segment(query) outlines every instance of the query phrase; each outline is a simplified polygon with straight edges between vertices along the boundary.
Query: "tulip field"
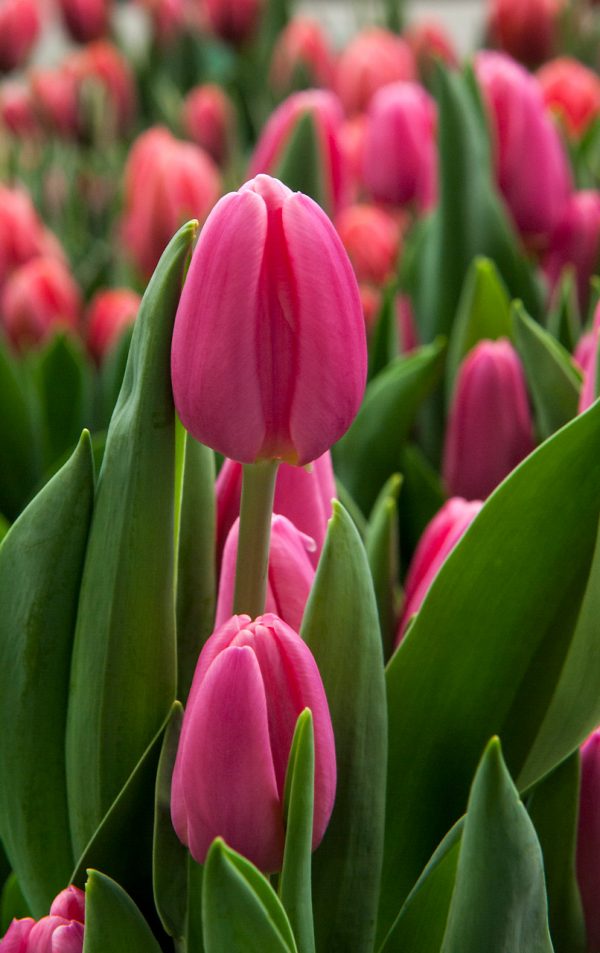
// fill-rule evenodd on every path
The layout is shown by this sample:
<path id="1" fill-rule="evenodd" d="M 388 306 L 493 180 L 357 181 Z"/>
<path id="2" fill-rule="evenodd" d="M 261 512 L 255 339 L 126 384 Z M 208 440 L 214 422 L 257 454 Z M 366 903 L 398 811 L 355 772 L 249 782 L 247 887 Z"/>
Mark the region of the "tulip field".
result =
<path id="1" fill-rule="evenodd" d="M 0 0 L 0 953 L 600 953 L 600 4 L 595 0 L 485 0 L 485 30 L 467 58 L 440 24 L 401 0 L 381 0 L 368 23 L 356 4 L 342 4 L 357 26 L 346 43 L 291 0 Z"/>

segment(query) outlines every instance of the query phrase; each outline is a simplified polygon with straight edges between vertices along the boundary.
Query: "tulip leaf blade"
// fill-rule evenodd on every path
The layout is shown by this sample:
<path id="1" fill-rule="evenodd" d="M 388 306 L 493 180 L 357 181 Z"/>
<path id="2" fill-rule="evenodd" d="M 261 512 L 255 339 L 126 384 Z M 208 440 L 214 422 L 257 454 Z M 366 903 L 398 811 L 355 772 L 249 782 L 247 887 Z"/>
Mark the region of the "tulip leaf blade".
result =
<path id="1" fill-rule="evenodd" d="M 246 859 L 228 847 L 221 838 L 217 838 L 209 850 L 204 867 L 203 886 L 204 940 L 206 953 L 298 953 L 288 917 L 276 894 L 265 877 Z"/>
<path id="2" fill-rule="evenodd" d="M 86 920 L 82 953 L 147 953 L 161 953 L 160 947 L 135 903 L 117 882 L 99 871 L 90 868 L 85 890 L 85 902 Z"/>
<path id="3" fill-rule="evenodd" d="M 315 657 L 327 695 L 335 737 L 337 766 L 337 790 L 333 813 L 322 842 L 313 856 L 313 903 L 317 949 L 338 953 L 352 949 L 354 953 L 372 953 L 384 833 L 387 724 L 382 649 L 376 600 L 365 550 L 352 520 L 340 504 L 334 501 L 333 514 L 314 583 L 304 615 L 301 633 Z"/>
<path id="4" fill-rule="evenodd" d="M 313 115 L 307 110 L 297 120 L 275 170 L 275 177 L 281 180 L 294 192 L 301 192 L 310 197 L 322 207 L 328 214 L 333 215 L 333 195 L 328 194 L 324 180 L 323 165 L 320 156 L 319 136 Z"/>
<path id="5" fill-rule="evenodd" d="M 469 799 L 462 837 L 455 884 L 441 953 L 506 953 L 553 953 L 548 924 L 543 862 L 541 850 L 533 825 L 525 809 L 503 760 L 499 740 L 495 737 L 489 743 L 475 775 Z"/>
<path id="6" fill-rule="evenodd" d="M 397 309 L 397 290 L 395 286 L 390 286 L 385 291 L 375 326 L 369 342 L 368 357 L 368 381 L 376 377 L 398 354 L 400 349 L 399 344 Z"/>
<path id="7" fill-rule="evenodd" d="M 2 409 L 0 416 L 0 446 L 2 450 L 2 463 L 0 467 L 0 511 L 9 519 L 14 520 L 42 475 L 41 437 L 38 416 L 39 412 L 34 391 L 25 369 L 10 355 L 6 346 L 0 340 L 0 405 Z"/>
<path id="8" fill-rule="evenodd" d="M 183 717 L 183 708 L 179 702 L 175 702 L 172 708 L 163 739 L 156 778 L 153 851 L 153 890 L 156 909 L 165 930 L 172 937 L 180 938 L 185 936 L 188 904 L 188 849 L 178 840 L 172 825 L 170 812 L 171 782 Z"/>
<path id="9" fill-rule="evenodd" d="M 44 915 L 57 892 L 67 883 L 73 859 L 68 817 L 64 735 L 72 648 L 79 590 L 93 502 L 94 472 L 89 435 L 86 430 L 67 463 L 30 503 L 9 531 L 0 548 L 0 715 L 3 730 L 0 734 L 0 835 L 34 916 Z"/>
<path id="10" fill-rule="evenodd" d="M 283 866 L 280 876 L 278 894 L 289 918 L 296 940 L 299 953 L 314 953 L 315 947 L 311 892 L 311 869 L 314 802 L 314 738 L 312 714 L 310 709 L 305 709 L 298 718 L 291 747 L 286 776 L 284 807 L 286 833 Z"/>
<path id="11" fill-rule="evenodd" d="M 397 628 L 399 585 L 399 558 L 398 499 L 402 484 L 402 477 L 398 474 L 393 474 L 385 484 L 373 508 L 367 529 L 365 544 L 376 596 L 385 660 L 390 656 L 394 642 Z"/>

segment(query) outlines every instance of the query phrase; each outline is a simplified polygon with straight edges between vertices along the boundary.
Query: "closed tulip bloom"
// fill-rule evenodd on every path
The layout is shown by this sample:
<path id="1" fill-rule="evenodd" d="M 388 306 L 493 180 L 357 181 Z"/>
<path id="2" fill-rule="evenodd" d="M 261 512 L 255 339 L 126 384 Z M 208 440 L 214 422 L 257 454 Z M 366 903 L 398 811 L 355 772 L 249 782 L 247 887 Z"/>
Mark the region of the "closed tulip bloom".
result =
<path id="1" fill-rule="evenodd" d="M 436 109 L 434 101 L 422 87 L 415 83 L 400 82 L 386 86 L 373 97 L 369 109 L 365 140 L 364 179 L 368 191 L 375 200 L 395 205 L 414 203 L 422 210 L 429 209 L 435 200 L 437 168 L 436 125 Z"/>
<path id="2" fill-rule="evenodd" d="M 352 263 L 358 281 L 371 283 L 377 286 L 385 284 L 395 272 L 397 266 L 401 242 L 401 232 L 399 220 L 387 211 L 372 205 L 364 204 L 357 204 L 348 207 L 339 214 L 335 222 L 338 233 Z"/>
<path id="3" fill-rule="evenodd" d="M 543 261 L 544 270 L 552 288 L 556 287 L 560 281 L 564 269 L 569 265 L 575 268 L 579 302 L 582 310 L 585 311 L 590 293 L 590 279 L 597 271 L 600 260 L 600 191 L 587 190 L 573 193 L 563 210 L 562 214 L 551 236 L 549 247 Z"/>
<path id="4" fill-rule="evenodd" d="M 265 125 L 250 161 L 248 175 L 254 177 L 261 173 L 274 174 L 301 119 L 307 114 L 312 117 L 318 138 L 320 164 L 325 193 L 325 206 L 327 211 L 334 213 L 346 202 L 347 182 L 339 138 L 343 115 L 340 103 L 333 93 L 323 90 L 307 90 L 291 94 L 273 113 Z"/>
<path id="5" fill-rule="evenodd" d="M 475 62 L 476 72 L 491 117 L 497 183 L 518 229 L 525 237 L 545 242 L 560 220 L 571 192 L 571 181 L 568 159 L 557 129 L 545 110 L 540 87 L 535 78 L 504 54 L 483 51 L 477 55 Z"/>
<path id="6" fill-rule="evenodd" d="M 546 107 L 556 114 L 563 123 L 569 134 L 574 138 L 580 138 L 590 125 L 600 114 L 600 79 L 595 72 L 573 58 L 561 57 L 545 65 L 537 74 Z"/>
<path id="7" fill-rule="evenodd" d="M 247 616 L 234 616 L 212 635 L 201 652 L 185 712 L 173 776 L 171 795 L 171 816 L 176 833 L 198 862 L 202 863 L 214 838 L 219 836 L 266 873 L 281 869 L 284 841 L 283 804 L 285 777 L 295 725 L 300 712 L 309 707 L 313 716 L 315 747 L 313 850 L 321 841 L 332 811 L 336 784 L 335 745 L 327 701 L 316 663 L 306 644 L 291 628 L 275 616 L 267 613 L 253 621 Z"/>
<path id="8" fill-rule="evenodd" d="M 171 365 L 175 404 L 184 426 L 200 441 L 228 457 L 245 463 L 274 458 L 302 466 L 322 455 L 349 428 L 363 397 L 366 375 L 366 341 L 358 290 L 352 267 L 331 222 L 315 202 L 263 174 L 219 201 L 203 228 L 191 262 L 175 319 Z"/>
<path id="9" fill-rule="evenodd" d="M 141 300 L 138 294 L 126 288 L 119 288 L 101 291 L 96 294 L 89 307 L 86 318 L 87 340 L 88 347 L 93 357 L 100 362 L 116 343 L 127 327 L 132 325 L 135 320 Z"/>
<path id="10" fill-rule="evenodd" d="M 6 335 L 16 349 L 22 351 L 45 340 L 56 328 L 77 328 L 82 304 L 80 291 L 73 277 L 65 265 L 57 259 L 40 257 L 32 260 L 14 272 L 5 285 L 0 296 L 0 322 Z"/>
<path id="11" fill-rule="evenodd" d="M 4 937 L 0 942 L 0 953 L 29 953 L 28 938 L 36 922 L 31 918 L 23 918 L 21 919 L 13 919 Z"/>
<path id="12" fill-rule="evenodd" d="M 58 240 L 46 227 L 38 216 L 29 193 L 20 186 L 10 188 L 0 184 L 0 289 L 14 270 L 38 256 L 54 257 L 60 260 L 65 258 Z"/>
<path id="13" fill-rule="evenodd" d="M 358 34 L 348 45 L 339 57 L 336 72 L 334 87 L 348 115 L 364 112 L 368 107 L 373 95 L 384 86 L 397 81 L 410 81 L 416 79 L 416 67 L 413 55 L 406 41 L 387 30 L 372 26 Z"/>
<path id="14" fill-rule="evenodd" d="M 600 906 L 597 899 L 600 894 L 600 865 L 598 860 L 600 853 L 600 730 L 596 729 L 588 738 L 580 749 L 581 763 L 581 775 L 578 830 L 576 858 L 577 879 L 583 907 L 587 934 L 587 948 L 590 953 L 598 953 L 600 949 Z"/>
<path id="15" fill-rule="evenodd" d="M 426 527 L 416 549 L 406 577 L 404 607 L 398 630 L 396 645 L 400 642 L 413 615 L 418 612 L 433 581 L 446 559 L 463 535 L 483 505 L 479 500 L 468 501 L 459 497 L 453 497 L 446 502 Z"/>
<path id="16" fill-rule="evenodd" d="M 297 16 L 290 21 L 279 36 L 273 51 L 270 73 L 270 84 L 279 95 L 292 92 L 296 85 L 315 87 L 330 87 L 333 78 L 334 64 L 333 53 L 321 26 L 317 21 L 307 17 Z"/>
<path id="17" fill-rule="evenodd" d="M 58 0 L 64 22 L 73 39 L 83 44 L 100 38 L 107 32 L 110 12 L 110 0 Z"/>
<path id="18" fill-rule="evenodd" d="M 72 885 L 59 894 L 52 904 L 49 915 L 36 922 L 31 917 L 13 921 L 0 944 L 0 953 L 82 953 L 84 934 L 85 908 L 85 894 L 78 888 Z"/>
<path id="19" fill-rule="evenodd" d="M 83 924 L 85 921 L 85 895 L 84 891 L 74 885 L 70 885 L 59 893 L 52 903 L 49 914 L 69 920 L 79 921 Z"/>
<path id="20" fill-rule="evenodd" d="M 558 24 L 560 15 L 566 0 L 500 0 L 490 0 L 488 12 L 488 26 L 490 38 L 495 45 L 516 59 L 528 66 L 536 66 L 554 54 L 558 40 Z"/>
<path id="21" fill-rule="evenodd" d="M 235 137 L 236 115 L 232 100 L 221 87 L 215 84 L 205 84 L 192 89 L 187 95 L 183 105 L 183 122 L 186 134 L 190 139 L 207 152 L 218 165 L 222 165 L 229 159 Z"/>
<path id="22" fill-rule="evenodd" d="M 443 475 L 450 493 L 470 500 L 485 499 L 495 488 L 534 447 L 532 422 L 523 370 L 516 352 L 507 340 L 490 341 L 485 340 L 478 343 L 465 358 L 458 372 L 446 435 L 443 459 Z"/>
<path id="23" fill-rule="evenodd" d="M 251 38 L 257 27 L 265 0 L 203 0 L 203 10 L 207 24 L 212 31 L 223 39 L 235 44 L 239 44 Z"/>
<path id="24" fill-rule="evenodd" d="M 40 21 L 37 0 L 3 0 L 0 4 L 0 73 L 8 72 L 23 65 L 38 37 L 40 29 Z"/>

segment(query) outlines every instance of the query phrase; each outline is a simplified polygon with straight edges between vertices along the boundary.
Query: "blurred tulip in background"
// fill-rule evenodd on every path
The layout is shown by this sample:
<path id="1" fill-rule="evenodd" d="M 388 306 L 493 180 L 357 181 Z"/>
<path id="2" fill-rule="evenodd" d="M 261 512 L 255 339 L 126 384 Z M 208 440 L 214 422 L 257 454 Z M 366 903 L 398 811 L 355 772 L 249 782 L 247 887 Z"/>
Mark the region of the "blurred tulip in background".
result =
<path id="1" fill-rule="evenodd" d="M 17 350 L 24 350 L 45 340 L 52 331 L 60 327 L 74 329 L 78 326 L 82 306 L 81 293 L 72 275 L 63 262 L 56 258 L 48 257 L 37 257 L 17 269 L 6 282 L 0 294 L 0 321 L 7 336 Z"/>
<path id="2" fill-rule="evenodd" d="M 234 105 L 224 89 L 216 84 L 205 84 L 192 89 L 185 98 L 183 106 L 183 123 L 186 135 L 194 142 L 208 153 L 220 167 L 229 160 L 236 137 L 236 114 Z"/>
<path id="3" fill-rule="evenodd" d="M 538 80 L 541 86 L 545 104 L 562 122 L 568 133 L 575 138 L 581 137 L 600 113 L 600 80 L 597 73 L 572 58 L 561 57 L 545 65 L 538 73 Z"/>
<path id="4" fill-rule="evenodd" d="M 0 7 L 0 74 L 9 72 L 23 65 L 32 49 L 38 37 L 40 29 L 40 20 L 38 4 L 37 0 L 2 0 Z"/>
<path id="5" fill-rule="evenodd" d="M 580 308 L 585 312 L 590 293 L 590 279 L 597 270 L 600 258 L 600 191 L 584 190 L 573 193 L 563 209 L 562 213 L 552 233 L 548 250 L 543 260 L 544 270 L 552 288 L 558 284 L 565 268 L 570 265 L 575 269 Z"/>
<path id="6" fill-rule="evenodd" d="M 493 44 L 527 66 L 536 66 L 553 55 L 557 47 L 558 37 L 559 19 L 566 0 L 490 0 L 488 8 L 488 26 L 489 36 Z"/>
<path id="7" fill-rule="evenodd" d="M 275 92 L 281 95 L 289 94 L 295 89 L 305 87 L 328 87 L 332 84 L 334 69 L 334 55 L 322 27 L 317 21 L 307 17 L 295 16 L 287 25 L 279 36 L 273 51 L 270 73 L 270 83 Z"/>
<path id="8" fill-rule="evenodd" d="M 86 317 L 86 335 L 89 351 L 99 364 L 106 355 L 116 343 L 126 328 L 134 323 L 140 304 L 140 296 L 129 289 L 122 288 L 99 291 L 95 296 L 89 306 Z"/>
<path id="9" fill-rule="evenodd" d="M 403 39 L 388 31 L 378 27 L 370 27 L 359 33 L 341 53 L 337 63 L 334 87 L 348 115 L 352 115 L 366 110 L 373 96 L 381 87 L 397 81 L 410 81 L 416 79 L 416 67 L 413 54 L 407 42 Z"/>

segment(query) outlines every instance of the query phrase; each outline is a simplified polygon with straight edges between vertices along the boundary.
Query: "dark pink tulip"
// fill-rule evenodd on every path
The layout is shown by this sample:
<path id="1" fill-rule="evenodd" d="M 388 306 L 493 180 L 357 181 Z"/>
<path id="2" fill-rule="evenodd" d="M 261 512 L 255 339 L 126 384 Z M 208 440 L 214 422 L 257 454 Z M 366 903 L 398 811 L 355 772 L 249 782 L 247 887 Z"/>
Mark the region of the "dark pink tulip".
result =
<path id="1" fill-rule="evenodd" d="M 365 139 L 364 180 L 367 189 L 375 200 L 395 205 L 415 203 L 419 209 L 426 210 L 435 202 L 437 167 L 436 124 L 436 104 L 423 87 L 416 83 L 398 82 L 385 87 L 374 95 L 369 108 Z"/>
<path id="2" fill-rule="evenodd" d="M 218 165 L 223 165 L 230 157 L 235 136 L 236 117 L 234 105 L 225 91 L 217 84 L 205 84 L 192 89 L 187 95 L 183 105 L 183 122 L 186 134 L 189 138 L 208 153 Z"/>
<path id="3" fill-rule="evenodd" d="M 493 43 L 511 56 L 528 66 L 536 66 L 553 55 L 558 41 L 558 23 L 560 14 L 565 5 L 565 0 L 507 0 L 489 0 L 488 17 L 488 27 L 490 38 Z"/>
<path id="4" fill-rule="evenodd" d="M 186 0 L 140 0 L 151 18 L 154 40 L 163 48 L 168 46 L 187 28 L 188 14 Z"/>
<path id="5" fill-rule="evenodd" d="M 483 505 L 479 500 L 468 501 L 459 497 L 453 497 L 446 502 L 426 527 L 413 556 L 406 579 L 404 607 L 395 644 L 400 642 L 413 615 L 418 612 L 433 581 L 446 559 L 463 535 Z"/>
<path id="6" fill-rule="evenodd" d="M 28 938 L 36 922 L 31 918 L 18 919 L 14 919 L 11 923 L 6 934 L 0 942 L 0 953 L 29 953 Z"/>
<path id="7" fill-rule="evenodd" d="M 33 345 L 43 342 L 58 327 L 75 329 L 78 324 L 82 306 L 80 290 L 67 267 L 58 259 L 41 257 L 32 260 L 14 272 L 5 285 L 0 296 L 0 318 L 5 333 L 17 350 L 26 350 Z"/>
<path id="8" fill-rule="evenodd" d="M 22 66 L 38 37 L 40 29 L 40 18 L 37 0 L 4 0 L 0 5 L 0 73 L 9 72 L 18 67 Z"/>
<path id="9" fill-rule="evenodd" d="M 235 44 L 239 44 L 251 38 L 257 27 L 265 0 L 203 0 L 203 10 L 207 24 L 212 31 L 223 39 Z"/>
<path id="10" fill-rule="evenodd" d="M 273 51 L 270 73 L 270 83 L 274 90 L 281 95 L 291 92 L 296 81 L 303 81 L 302 85 L 328 88 L 333 80 L 334 62 L 333 53 L 322 28 L 318 21 L 302 16 L 297 16 L 291 20 L 279 36 Z"/>
<path id="11" fill-rule="evenodd" d="M 109 352 L 126 328 L 134 323 L 140 304 L 140 295 L 126 288 L 119 288 L 100 291 L 96 294 L 89 307 L 86 318 L 87 338 L 88 348 L 97 362 L 101 362 L 105 355 Z"/>
<path id="12" fill-rule="evenodd" d="M 83 924 L 85 921 L 85 895 L 84 891 L 74 885 L 70 885 L 58 894 L 52 903 L 49 914 L 66 919 L 78 921 Z"/>
<path id="13" fill-rule="evenodd" d="M 348 45 L 340 56 L 337 66 L 334 87 L 348 115 L 364 112 L 368 107 L 372 97 L 381 87 L 397 81 L 411 81 L 416 79 L 416 67 L 411 49 L 405 40 L 382 28 L 371 27 L 358 34 Z"/>
<path id="14" fill-rule="evenodd" d="M 315 741 L 315 801 L 313 835 L 313 850 L 323 837 L 333 806 L 336 782 L 335 745 L 327 701 L 316 663 L 306 644 L 291 628 L 275 616 L 267 613 L 253 621 L 247 616 L 234 616 L 212 635 L 201 652 L 185 712 L 171 789 L 171 816 L 176 833 L 198 862 L 203 863 L 210 844 L 218 835 L 265 872 L 281 869 L 284 842 L 283 803 L 285 776 L 296 720 L 305 707 L 312 710 Z"/>
<path id="15" fill-rule="evenodd" d="M 581 778 L 578 831 L 576 862 L 578 883 L 584 912 L 587 935 L 588 953 L 600 953 L 600 905 L 598 901 L 600 892 L 600 729 L 596 729 L 581 747 Z"/>
<path id="16" fill-rule="evenodd" d="M 545 274 L 553 288 L 559 283 L 564 269 L 571 264 L 575 269 L 580 306 L 584 311 L 589 297 L 590 279 L 597 272 L 600 261 L 600 191 L 588 190 L 573 193 L 563 210 L 562 214 L 551 236 L 550 245 L 543 261 Z"/>
<path id="17" fill-rule="evenodd" d="M 559 117 L 569 134 L 578 140 L 600 114 L 600 79 L 596 73 L 578 61 L 568 57 L 561 57 L 546 64 L 537 74 L 546 107 Z"/>
<path id="18" fill-rule="evenodd" d="M 306 115 L 311 115 L 316 128 L 320 151 L 320 164 L 325 193 L 325 208 L 333 214 L 345 204 L 347 191 L 347 179 L 339 139 L 343 116 L 340 103 L 333 93 L 323 90 L 305 90 L 291 95 L 275 110 L 265 125 L 250 161 L 248 175 L 254 177 L 261 173 L 274 174 L 300 120 Z"/>
<path id="19" fill-rule="evenodd" d="M 491 117 L 494 146 L 496 177 L 498 185 L 519 231 L 530 240 L 544 244 L 560 220 L 570 195 L 571 185 L 568 159 L 557 129 L 546 112 L 539 83 L 524 69 L 505 54 L 484 51 L 478 54 L 475 61 L 476 73 Z"/>
<path id="20" fill-rule="evenodd" d="M 366 341 L 358 290 L 353 270 L 333 225 L 319 206 L 306 196 L 291 191 L 278 180 L 262 175 L 221 199 L 206 221 L 193 255 L 176 316 L 172 349 L 172 379 L 175 404 L 184 426 L 199 440 L 228 457 L 246 463 L 275 458 L 301 466 L 319 457 L 336 442 L 349 427 L 363 398 L 366 374 Z"/>
<path id="21" fill-rule="evenodd" d="M 8 187 L 0 184 L 0 290 L 13 271 L 37 256 L 54 257 L 62 261 L 65 257 L 57 239 L 46 227 L 38 216 L 29 193 L 22 187 Z"/>
<path id="22" fill-rule="evenodd" d="M 517 353 L 507 340 L 490 341 L 485 340 L 478 343 L 465 358 L 458 372 L 446 435 L 443 462 L 443 475 L 450 494 L 471 500 L 485 499 L 519 462 L 533 450 L 533 430 L 524 375 Z"/>
<path id="23" fill-rule="evenodd" d="M 71 36 L 78 42 L 85 43 L 98 39 L 106 34 L 108 27 L 110 11 L 110 0 L 58 0 L 63 19 Z"/>
<path id="24" fill-rule="evenodd" d="M 396 271 L 401 243 L 401 230 L 400 223 L 396 217 L 383 209 L 367 204 L 358 204 L 346 207 L 337 217 L 335 223 L 339 235 L 351 261 L 358 281 L 371 283 L 377 286 L 385 284 Z"/>
<path id="25" fill-rule="evenodd" d="M 13 921 L 0 945 L 0 953 L 82 953 L 84 934 L 85 906 L 85 896 L 82 890 L 72 885 L 60 893 L 53 902 L 49 914 L 37 922 L 30 918 Z"/>

